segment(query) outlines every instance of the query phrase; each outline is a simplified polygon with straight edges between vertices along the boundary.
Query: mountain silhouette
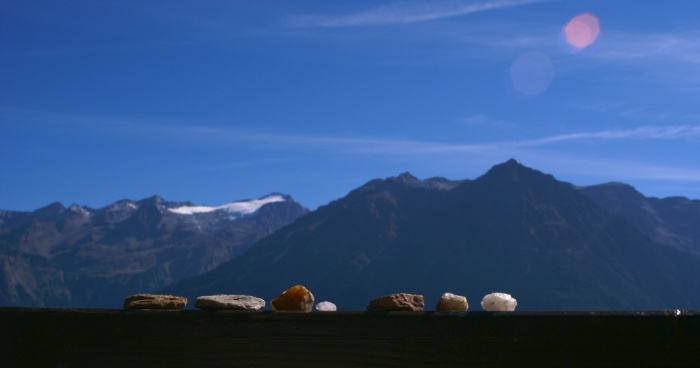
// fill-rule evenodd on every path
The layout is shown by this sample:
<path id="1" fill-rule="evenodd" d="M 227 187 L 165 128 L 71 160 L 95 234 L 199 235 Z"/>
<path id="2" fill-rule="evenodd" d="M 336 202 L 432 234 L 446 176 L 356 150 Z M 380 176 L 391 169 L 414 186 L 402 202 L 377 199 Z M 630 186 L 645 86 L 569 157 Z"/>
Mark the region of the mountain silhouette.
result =
<path id="1" fill-rule="evenodd" d="M 594 200 L 598 206 L 612 213 L 623 217 L 649 238 L 661 244 L 677 249 L 700 254 L 700 201 L 688 199 L 684 197 L 650 198 L 644 196 L 631 186 L 621 183 L 609 183 L 578 188 L 581 193 Z"/>
<path id="2" fill-rule="evenodd" d="M 155 291 L 173 282 L 209 271 L 224 262 L 242 253 L 256 241 L 309 212 L 289 196 L 273 194 L 260 199 L 240 201 L 217 207 L 196 206 L 188 202 L 169 202 L 157 195 L 139 201 L 121 200 L 98 210 L 76 205 L 68 207 L 55 203 L 31 212 L 0 211 L 0 305 L 17 306 L 119 308 L 124 295 Z"/>
<path id="3" fill-rule="evenodd" d="M 303 284 L 313 292 L 318 301 L 331 300 L 342 310 L 363 310 L 371 299 L 390 293 L 405 292 L 425 295 L 429 310 L 444 291 L 465 295 L 475 310 L 482 296 L 491 292 L 507 292 L 518 298 L 518 310 L 638 310 L 700 307 L 700 258 L 690 253 L 675 250 L 652 241 L 622 217 L 609 213 L 568 183 L 557 181 L 554 177 L 526 167 L 513 159 L 496 166 L 477 179 L 458 182 L 435 178 L 422 181 L 406 173 L 398 177 L 372 181 L 266 237 L 240 256 L 207 273 L 169 286 L 163 292 L 193 297 L 218 293 L 258 295 L 269 301 L 291 285 Z"/>

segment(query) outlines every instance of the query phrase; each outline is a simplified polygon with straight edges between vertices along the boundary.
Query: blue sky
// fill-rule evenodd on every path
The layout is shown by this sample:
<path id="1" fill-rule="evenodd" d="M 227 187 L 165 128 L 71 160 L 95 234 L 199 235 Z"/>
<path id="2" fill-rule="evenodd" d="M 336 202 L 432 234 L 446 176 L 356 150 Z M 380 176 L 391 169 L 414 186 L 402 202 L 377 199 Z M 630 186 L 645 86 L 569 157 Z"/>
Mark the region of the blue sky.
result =
<path id="1" fill-rule="evenodd" d="M 100 207 L 122 198 L 141 199 L 157 193 L 167 199 L 211 206 L 282 191 L 312 209 L 341 197 L 371 179 L 393 176 L 408 171 L 420 178 L 442 176 L 451 179 L 477 178 L 492 166 L 511 158 L 573 184 L 586 185 L 615 181 L 631 184 L 644 194 L 659 197 L 679 195 L 700 199 L 700 22 L 700 1 L 602 0 L 500 0 L 306 1 L 250 0 L 212 1 L 42 1 L 2 0 L 0 10 L 0 209 L 30 211 L 55 201 Z M 567 24 L 583 14 L 597 22 L 600 32 L 577 33 L 590 38 L 584 47 L 576 48 L 566 34 Z"/>

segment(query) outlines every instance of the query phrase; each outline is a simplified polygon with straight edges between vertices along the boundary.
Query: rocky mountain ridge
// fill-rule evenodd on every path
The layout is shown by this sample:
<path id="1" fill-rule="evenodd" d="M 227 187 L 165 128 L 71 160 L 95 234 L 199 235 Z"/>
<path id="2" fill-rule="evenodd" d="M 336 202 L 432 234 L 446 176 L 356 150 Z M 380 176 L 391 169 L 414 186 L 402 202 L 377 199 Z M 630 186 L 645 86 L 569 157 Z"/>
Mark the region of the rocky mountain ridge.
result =
<path id="1" fill-rule="evenodd" d="M 679 250 L 691 252 L 700 255 L 700 200 L 693 200 L 679 196 L 663 198 L 646 197 L 631 186 L 626 184 L 615 182 L 578 188 L 578 191 L 592 199 L 599 206 L 609 212 L 624 218 L 632 224 L 642 233 L 656 242 Z"/>
<path id="2" fill-rule="evenodd" d="M 205 272 L 243 252 L 256 241 L 309 212 L 288 195 L 272 194 L 259 199 L 239 201 L 216 207 L 196 206 L 189 202 L 169 202 L 157 195 L 138 201 L 122 200 L 99 209 L 75 205 L 66 207 L 59 203 L 54 203 L 32 212 L 0 211 L 0 305 L 99 307 L 119 307 L 119 299 L 123 293 L 157 290 L 175 281 Z"/>
<path id="3" fill-rule="evenodd" d="M 399 177 L 372 181 L 263 239 L 247 252 L 210 272 L 169 286 L 161 292 L 193 297 L 218 293 L 251 294 L 269 300 L 290 285 L 301 284 L 309 288 L 319 300 L 331 300 L 342 310 L 364 310 L 366 301 L 382 295 L 400 292 L 425 295 L 427 304 L 446 291 L 468 296 L 471 301 L 493 291 L 507 292 L 517 298 L 520 310 L 632 310 L 700 307 L 700 257 L 652 241 L 625 219 L 602 208 L 572 185 L 511 160 L 493 168 L 477 179 L 454 182 L 446 188 L 438 188 L 404 174 Z"/>
<path id="4" fill-rule="evenodd" d="M 700 201 L 679 197 L 648 199 L 627 184 L 611 183 L 579 188 L 509 159 L 474 180 L 419 179 L 408 173 L 385 179 L 375 179 L 311 213 L 287 196 L 279 194 L 217 206 L 199 206 L 189 202 L 169 202 L 157 195 L 140 201 L 122 200 L 100 209 L 55 203 L 31 212 L 0 211 L 0 305 L 119 308 L 122 296 L 158 290 L 190 296 L 220 293 L 260 295 L 268 300 L 293 284 L 305 284 L 320 298 L 331 299 L 342 309 L 364 309 L 363 301 L 394 292 L 425 293 L 428 302 L 446 290 L 473 298 L 495 291 L 511 292 L 525 310 L 700 308 L 698 284 L 700 237 Z"/>

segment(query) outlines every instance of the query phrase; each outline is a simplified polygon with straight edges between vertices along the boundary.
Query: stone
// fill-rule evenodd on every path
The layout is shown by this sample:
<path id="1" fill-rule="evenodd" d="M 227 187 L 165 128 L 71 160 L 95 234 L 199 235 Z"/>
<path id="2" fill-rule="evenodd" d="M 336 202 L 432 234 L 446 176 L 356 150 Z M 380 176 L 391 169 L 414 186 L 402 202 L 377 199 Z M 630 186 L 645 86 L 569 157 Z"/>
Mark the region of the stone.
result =
<path id="1" fill-rule="evenodd" d="M 183 297 L 168 295 L 140 294 L 135 294 L 124 299 L 124 309 L 149 309 L 172 310 L 179 310 L 185 307 L 187 303 L 187 298 Z"/>
<path id="2" fill-rule="evenodd" d="M 466 297 L 449 293 L 444 293 L 437 303 L 436 308 L 437 311 L 467 311 L 469 306 Z"/>
<path id="3" fill-rule="evenodd" d="M 314 303 L 314 295 L 302 285 L 296 285 L 285 291 L 276 298 L 271 301 L 272 311 L 300 311 L 309 312 L 312 310 Z"/>
<path id="4" fill-rule="evenodd" d="M 397 293 L 388 295 L 374 299 L 370 302 L 367 308 L 368 311 L 423 311 L 424 307 L 424 299 L 422 295 L 409 294 L 405 293 Z"/>
<path id="5" fill-rule="evenodd" d="M 505 293 L 492 293 L 485 296 L 484 297 L 481 303 L 482 308 L 486 311 L 514 311 L 517 304 L 517 300 L 510 295 Z"/>
<path id="6" fill-rule="evenodd" d="M 263 299 L 252 296 L 242 295 L 233 295 L 217 294 L 219 295 L 203 296 L 196 297 L 195 306 L 200 309 L 217 310 L 262 310 L 265 306 L 265 302 Z"/>
<path id="7" fill-rule="evenodd" d="M 337 309 L 336 305 L 333 303 L 326 301 L 322 302 L 321 302 L 316 305 L 316 310 L 319 311 L 336 311 Z"/>

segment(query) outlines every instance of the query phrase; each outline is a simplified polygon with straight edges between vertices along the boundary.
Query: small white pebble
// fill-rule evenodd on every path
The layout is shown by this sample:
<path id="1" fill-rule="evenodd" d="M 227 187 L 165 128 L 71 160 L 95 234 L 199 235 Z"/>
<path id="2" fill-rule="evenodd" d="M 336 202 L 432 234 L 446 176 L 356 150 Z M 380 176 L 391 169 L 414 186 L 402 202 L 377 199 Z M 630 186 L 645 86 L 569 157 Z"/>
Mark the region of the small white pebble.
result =
<path id="1" fill-rule="evenodd" d="M 336 311 L 337 309 L 336 305 L 330 302 L 326 301 L 325 301 L 317 304 L 315 308 L 316 308 L 317 311 Z"/>
<path id="2" fill-rule="evenodd" d="M 517 300 L 512 297 L 511 295 L 503 293 L 492 293 L 485 296 L 484 297 L 481 303 L 482 308 L 486 311 L 514 311 L 517 304 Z"/>

